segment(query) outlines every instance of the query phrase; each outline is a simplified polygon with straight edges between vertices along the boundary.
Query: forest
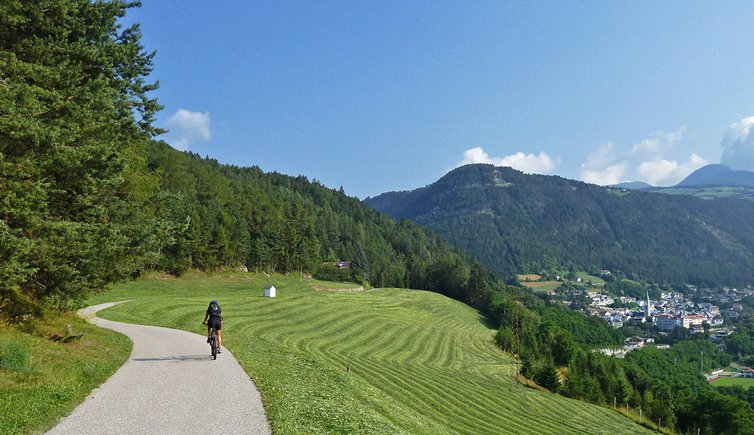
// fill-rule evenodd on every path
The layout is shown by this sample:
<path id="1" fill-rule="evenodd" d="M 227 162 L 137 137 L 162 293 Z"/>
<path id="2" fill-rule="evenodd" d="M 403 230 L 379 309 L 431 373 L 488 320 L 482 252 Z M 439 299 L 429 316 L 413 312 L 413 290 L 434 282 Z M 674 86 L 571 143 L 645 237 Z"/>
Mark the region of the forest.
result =
<path id="1" fill-rule="evenodd" d="M 0 75 L 0 313 L 10 320 L 41 313 L 43 307 L 71 307 L 115 281 L 135 277 L 148 270 L 163 270 L 176 275 L 193 268 L 211 271 L 242 266 L 252 270 L 303 274 L 351 280 L 369 285 L 431 289 L 482 307 L 478 292 L 465 286 L 479 282 L 471 278 L 484 275 L 474 261 L 433 234 L 408 220 L 395 220 L 346 195 L 303 176 L 294 177 L 225 165 L 211 159 L 177 151 L 155 138 L 162 132 L 152 124 L 160 106 L 151 94 L 159 85 L 148 81 L 154 54 L 143 49 L 139 25 L 121 28 L 117 21 L 135 3 L 118 1 L 102 3 L 70 0 L 33 5 L 13 2 L 0 5 Z M 346 273 L 332 270 L 336 260 L 350 261 L 353 267 Z"/>
<path id="2" fill-rule="evenodd" d="M 541 273 L 560 270 L 589 271 L 609 270 L 634 280 L 669 285 L 690 284 L 713 287 L 754 283 L 754 218 L 754 201 L 722 198 L 707 200 L 684 195 L 669 195 L 598 186 L 554 176 L 528 175 L 511 168 L 477 164 L 457 168 L 429 186 L 411 191 L 387 193 L 364 201 L 396 218 L 408 218 L 431 229 L 456 246 L 469 252 L 486 266 L 507 279 L 513 279 L 516 274 Z"/>
<path id="3" fill-rule="evenodd" d="M 701 374 L 702 357 L 708 366 L 723 367 L 731 362 L 733 357 L 721 351 L 706 338 L 678 342 L 668 350 L 646 347 L 631 351 L 622 359 L 595 352 L 595 348 L 616 347 L 623 344 L 623 336 L 604 322 L 590 318 L 523 293 L 510 292 L 493 298 L 492 314 L 500 326 L 495 338 L 498 345 L 504 350 L 518 356 L 521 361 L 520 374 L 555 393 L 601 405 L 627 407 L 634 410 L 642 409 L 643 417 L 687 433 L 749 434 L 754 432 L 754 409 L 747 393 L 739 388 L 717 389 L 711 386 Z"/>

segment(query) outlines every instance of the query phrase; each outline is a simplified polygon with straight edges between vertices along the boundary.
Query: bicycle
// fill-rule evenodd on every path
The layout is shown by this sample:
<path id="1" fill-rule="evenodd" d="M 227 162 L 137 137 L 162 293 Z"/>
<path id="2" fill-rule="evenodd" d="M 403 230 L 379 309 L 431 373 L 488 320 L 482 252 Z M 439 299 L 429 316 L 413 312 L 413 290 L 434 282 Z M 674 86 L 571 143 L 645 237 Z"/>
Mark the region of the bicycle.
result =
<path id="1" fill-rule="evenodd" d="M 209 334 L 208 339 L 211 349 L 211 355 L 214 361 L 215 360 L 216 360 L 218 352 L 219 347 L 215 328 L 213 327 L 212 327 Z"/>

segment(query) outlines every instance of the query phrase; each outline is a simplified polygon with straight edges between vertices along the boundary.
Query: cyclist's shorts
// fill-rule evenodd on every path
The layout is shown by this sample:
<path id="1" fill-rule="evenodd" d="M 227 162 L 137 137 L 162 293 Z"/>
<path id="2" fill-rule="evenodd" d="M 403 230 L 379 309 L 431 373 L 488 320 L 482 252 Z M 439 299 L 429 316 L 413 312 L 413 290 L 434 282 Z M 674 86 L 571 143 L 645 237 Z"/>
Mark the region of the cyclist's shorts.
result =
<path id="1" fill-rule="evenodd" d="M 212 327 L 216 330 L 218 331 L 222 329 L 222 323 L 220 318 L 213 317 L 208 320 L 208 327 Z"/>

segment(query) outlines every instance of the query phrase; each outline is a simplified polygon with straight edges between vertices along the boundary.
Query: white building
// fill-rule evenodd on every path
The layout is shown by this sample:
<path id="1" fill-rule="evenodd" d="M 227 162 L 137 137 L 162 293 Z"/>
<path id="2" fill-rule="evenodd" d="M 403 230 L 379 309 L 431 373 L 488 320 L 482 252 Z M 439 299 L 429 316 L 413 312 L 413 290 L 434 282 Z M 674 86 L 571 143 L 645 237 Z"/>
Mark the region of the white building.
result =
<path id="1" fill-rule="evenodd" d="M 701 325 L 707 320 L 706 316 L 701 315 L 697 314 L 689 314 L 681 318 L 681 325 L 685 328 L 689 328 L 696 325 Z"/>
<path id="2" fill-rule="evenodd" d="M 274 285 L 270 285 L 264 288 L 264 296 L 273 298 L 276 297 L 276 288 Z"/>

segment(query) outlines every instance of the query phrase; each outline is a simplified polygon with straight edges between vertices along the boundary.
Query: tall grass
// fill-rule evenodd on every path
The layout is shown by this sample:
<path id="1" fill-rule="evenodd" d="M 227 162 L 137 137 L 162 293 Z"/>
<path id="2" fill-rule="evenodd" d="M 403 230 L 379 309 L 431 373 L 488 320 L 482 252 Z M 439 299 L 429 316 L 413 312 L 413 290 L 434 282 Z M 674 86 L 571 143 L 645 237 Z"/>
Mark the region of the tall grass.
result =
<path id="1" fill-rule="evenodd" d="M 0 325 L 0 434 L 40 433 L 50 428 L 61 418 L 81 403 L 92 390 L 103 382 L 121 366 L 130 353 L 131 343 L 126 337 L 111 331 L 101 329 L 88 324 L 71 313 L 53 313 L 37 320 L 30 320 L 21 325 Z M 71 332 L 84 335 L 79 339 L 64 343 L 52 338 L 68 336 Z"/>
<path id="2" fill-rule="evenodd" d="M 180 279 L 146 279 L 124 284 L 92 301 L 134 299 L 131 303 L 119 305 L 102 313 L 103 318 L 175 327 L 202 332 L 200 324 L 209 299 L 219 299 L 226 319 L 223 341 L 253 377 L 262 394 L 274 430 L 278 433 L 491 433 L 631 433 L 645 430 L 614 411 L 523 387 L 511 381 L 515 362 L 493 345 L 493 334 L 478 312 L 458 302 L 430 292 L 384 289 L 355 292 L 317 292 L 311 288 L 335 285 L 276 276 L 271 279 L 278 289 L 278 298 L 262 298 L 262 288 L 270 279 L 249 274 L 226 274 L 214 276 L 197 275 Z"/>

